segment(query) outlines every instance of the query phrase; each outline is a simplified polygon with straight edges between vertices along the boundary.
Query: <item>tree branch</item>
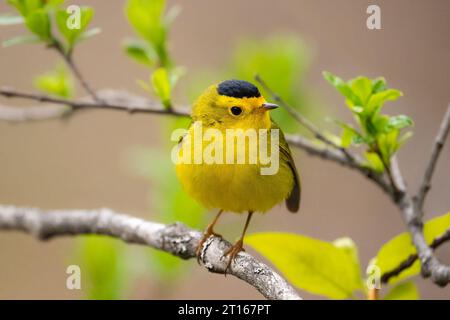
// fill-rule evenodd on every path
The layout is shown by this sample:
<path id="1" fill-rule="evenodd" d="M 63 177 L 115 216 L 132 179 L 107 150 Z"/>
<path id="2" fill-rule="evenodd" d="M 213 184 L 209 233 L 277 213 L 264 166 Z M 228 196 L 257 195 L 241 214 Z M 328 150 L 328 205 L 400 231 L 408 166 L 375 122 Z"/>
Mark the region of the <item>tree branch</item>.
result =
<path id="1" fill-rule="evenodd" d="M 422 216 L 424 202 L 427 194 L 431 186 L 431 180 L 439 157 L 450 129 L 450 104 L 449 104 L 446 112 L 443 119 L 439 130 L 432 148 L 431 155 L 425 170 L 421 185 L 420 186 L 419 191 L 415 199 L 417 210 L 419 210 Z"/>
<path id="2" fill-rule="evenodd" d="M 337 150 L 325 146 L 321 146 L 306 138 L 300 135 L 286 135 L 286 139 L 290 145 L 302 149 L 312 156 L 314 156 L 337 163 L 345 167 L 358 171 L 381 188 L 385 192 L 390 196 L 393 196 L 393 189 L 386 181 L 383 176 L 378 174 L 364 166 L 361 160 L 354 158 L 354 161 L 349 161 L 348 158 Z"/>
<path id="3" fill-rule="evenodd" d="M 387 284 L 391 278 L 397 276 L 402 272 L 412 266 L 414 263 L 418 258 L 418 257 L 417 253 L 411 255 L 401 263 L 400 263 L 398 267 L 394 268 L 394 269 L 384 273 L 381 277 L 381 283 L 383 284 Z M 433 241 L 430 245 L 430 249 L 436 250 L 439 246 L 448 241 L 450 241 L 450 229 L 448 229 L 444 234 L 437 238 L 433 240 Z"/>
<path id="4" fill-rule="evenodd" d="M 100 100 L 92 102 L 88 99 L 74 100 L 69 100 L 50 96 L 43 94 L 37 94 L 22 92 L 9 87 L 0 87 L 0 95 L 9 98 L 20 98 L 35 101 L 42 103 L 48 103 L 66 106 L 70 106 L 72 112 L 81 110 L 92 109 L 107 109 L 121 111 L 125 111 L 131 113 L 158 114 L 162 114 L 180 116 L 189 116 L 188 108 L 170 109 L 165 109 L 161 104 L 124 92 L 109 90 L 103 90 L 96 93 Z M 11 107 L 6 108 L 0 105 L 0 120 L 18 122 L 30 119 L 39 120 L 49 119 L 59 116 L 58 112 L 45 114 L 49 117 L 47 119 L 44 114 L 37 116 L 38 107 L 28 110 L 30 108 L 16 108 L 21 110 L 15 114 L 10 113 Z"/>
<path id="5" fill-rule="evenodd" d="M 46 240 L 57 236 L 95 234 L 104 235 L 120 239 L 128 243 L 140 244 L 145 245 L 170 253 L 183 259 L 188 259 L 196 257 L 195 252 L 200 239 L 202 235 L 199 231 L 191 229 L 180 223 L 167 225 L 146 221 L 138 218 L 115 212 L 106 208 L 95 210 L 59 210 L 45 211 L 40 209 L 0 205 L 0 230 L 15 230 L 31 234 L 42 240 Z M 280 275 L 247 253 L 241 251 L 231 265 L 227 273 L 235 276 L 256 288 L 262 295 L 268 299 L 286 300 L 291 299 L 302 299 L 297 293 Z M 230 243 L 218 237 L 210 237 L 205 243 L 200 257 L 204 265 L 210 272 L 219 273 L 224 273 L 228 259 L 223 257 L 224 252 L 231 247 Z"/>
<path id="6" fill-rule="evenodd" d="M 415 205 L 414 200 L 409 195 L 405 193 L 402 198 L 399 199 L 397 204 L 401 210 L 403 218 L 407 226 L 407 228 L 411 236 L 412 241 L 417 251 L 418 257 L 421 262 L 421 273 L 424 278 L 431 277 L 431 280 L 436 284 L 440 286 L 446 286 L 450 281 L 450 267 L 443 264 L 436 258 L 431 247 L 427 243 L 423 233 L 423 222 L 420 213 Z"/>

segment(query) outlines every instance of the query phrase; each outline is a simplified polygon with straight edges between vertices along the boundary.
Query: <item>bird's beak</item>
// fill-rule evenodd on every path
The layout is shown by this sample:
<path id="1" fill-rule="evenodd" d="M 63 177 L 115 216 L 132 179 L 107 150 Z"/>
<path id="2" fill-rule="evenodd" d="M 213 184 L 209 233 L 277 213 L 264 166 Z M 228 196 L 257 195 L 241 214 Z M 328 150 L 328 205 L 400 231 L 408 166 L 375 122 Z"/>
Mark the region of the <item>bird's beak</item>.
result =
<path id="1" fill-rule="evenodd" d="M 265 102 L 267 103 L 263 103 L 261 107 L 265 109 L 266 110 L 272 110 L 278 108 L 278 105 L 271 103 L 269 103 Z"/>

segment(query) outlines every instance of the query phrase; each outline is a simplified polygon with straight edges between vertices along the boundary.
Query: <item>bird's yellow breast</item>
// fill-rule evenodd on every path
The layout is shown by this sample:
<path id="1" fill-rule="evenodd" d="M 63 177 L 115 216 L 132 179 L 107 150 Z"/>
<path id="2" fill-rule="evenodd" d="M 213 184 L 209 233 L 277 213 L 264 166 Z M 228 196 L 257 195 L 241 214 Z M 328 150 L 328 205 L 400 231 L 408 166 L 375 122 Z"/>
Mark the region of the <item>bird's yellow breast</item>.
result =
<path id="1" fill-rule="evenodd" d="M 176 165 L 176 172 L 184 188 L 189 195 L 206 207 L 211 208 L 217 208 L 238 213 L 248 211 L 254 211 L 265 212 L 288 197 L 294 184 L 294 178 L 291 169 L 284 159 L 280 156 L 279 161 L 278 169 L 275 174 L 265 175 L 261 173 L 261 168 L 266 165 L 262 165 L 259 161 L 255 164 L 249 164 L 247 160 L 245 164 L 216 164 L 208 164 L 204 162 L 197 164 L 192 163 L 190 164 L 181 162 Z M 209 144 L 203 143 L 201 148 L 204 152 Z M 224 138 L 223 150 L 226 151 L 226 139 Z M 189 134 L 193 133 L 193 126 L 190 127 Z M 266 144 L 270 144 L 270 139 L 268 139 Z M 278 150 L 271 150 L 271 152 L 278 152 Z M 248 157 L 248 147 L 246 151 Z M 235 155 L 238 151 L 235 149 Z M 232 146 L 236 149 L 236 145 Z"/>

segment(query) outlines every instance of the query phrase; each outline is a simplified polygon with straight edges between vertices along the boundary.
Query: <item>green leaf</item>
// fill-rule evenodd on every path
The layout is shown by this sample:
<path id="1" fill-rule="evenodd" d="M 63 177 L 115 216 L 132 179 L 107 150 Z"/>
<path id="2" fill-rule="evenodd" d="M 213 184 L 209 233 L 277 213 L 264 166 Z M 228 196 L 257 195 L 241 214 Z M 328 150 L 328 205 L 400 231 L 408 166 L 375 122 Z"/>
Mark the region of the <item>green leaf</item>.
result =
<path id="1" fill-rule="evenodd" d="M 383 77 L 379 77 L 381 78 L 378 78 L 373 81 L 372 94 L 375 94 L 379 92 L 387 90 L 386 89 L 386 81 Z"/>
<path id="2" fill-rule="evenodd" d="M 356 245 L 352 239 L 348 237 L 343 237 L 337 239 L 332 242 L 334 246 L 345 251 L 353 261 L 354 265 L 354 266 L 353 270 L 359 274 L 359 277 L 361 280 L 360 265 L 358 254 L 358 250 Z"/>
<path id="3" fill-rule="evenodd" d="M 324 78 L 333 86 L 345 97 L 350 101 L 351 101 L 353 105 L 361 106 L 362 104 L 361 100 L 359 98 L 353 91 L 351 87 L 343 80 L 339 77 L 329 72 L 325 71 L 323 73 Z"/>
<path id="4" fill-rule="evenodd" d="M 344 128 L 342 132 L 341 139 L 341 146 L 344 148 L 348 148 L 352 143 L 353 139 L 355 135 L 354 131 L 347 128 Z"/>
<path id="5" fill-rule="evenodd" d="M 27 8 L 25 4 L 25 1 L 21 0 L 7 0 L 7 3 L 14 7 L 22 16 L 26 16 L 27 12 Z"/>
<path id="6" fill-rule="evenodd" d="M 380 269 L 382 274 L 392 270 L 400 265 L 400 263 L 407 259 L 411 255 L 416 253 L 416 250 L 412 243 L 410 234 L 405 232 L 395 237 L 383 245 L 379 251 L 375 259 L 375 263 Z M 429 245 L 434 239 L 443 235 L 450 226 L 450 213 L 432 219 L 425 223 L 424 228 L 424 233 L 426 241 Z M 399 276 L 391 278 L 389 283 L 395 283 L 406 278 L 419 274 L 420 270 L 420 264 L 417 260 L 412 266 L 399 274 Z"/>
<path id="7" fill-rule="evenodd" d="M 56 7 L 64 3 L 65 0 L 46 0 L 42 2 L 46 3 L 45 4 L 45 7 L 49 8 L 50 7 Z"/>
<path id="8" fill-rule="evenodd" d="M 399 138 L 398 143 L 399 147 L 400 147 L 409 139 L 413 136 L 413 132 L 409 131 L 404 134 Z"/>
<path id="9" fill-rule="evenodd" d="M 9 47 L 21 44 L 32 43 L 36 43 L 40 41 L 39 37 L 35 36 L 37 35 L 32 35 L 28 34 L 28 35 L 19 36 L 6 40 L 2 43 L 3 47 Z"/>
<path id="10" fill-rule="evenodd" d="M 168 108 L 171 106 L 171 85 L 167 69 L 163 68 L 159 68 L 154 71 L 151 77 L 151 82 L 154 90 L 157 95 L 165 107 Z"/>
<path id="11" fill-rule="evenodd" d="M 24 22 L 24 20 L 22 16 L 16 16 L 7 14 L 5 15 L 0 15 L 0 26 L 16 25 L 25 23 Z"/>
<path id="12" fill-rule="evenodd" d="M 354 246 L 337 246 L 330 243 L 300 235 L 284 233 L 258 233 L 246 237 L 246 243 L 251 246 L 275 265 L 286 277 L 290 281 L 296 286 L 309 292 L 326 296 L 330 298 L 339 299 L 351 298 L 355 290 L 362 290 L 363 286 L 360 274 L 359 262 L 355 261 Z"/>
<path id="13" fill-rule="evenodd" d="M 72 79 L 70 77 L 69 73 L 63 64 L 61 64 L 53 71 L 39 76 L 35 78 L 34 83 L 35 87 L 44 92 L 57 96 L 65 98 L 69 98 L 73 96 L 74 87 Z"/>
<path id="14" fill-rule="evenodd" d="M 414 282 L 410 281 L 409 281 L 398 284 L 394 287 L 387 293 L 383 299 L 386 300 L 418 300 L 419 298 L 419 293 L 417 287 Z"/>
<path id="15" fill-rule="evenodd" d="M 378 173 L 382 173 L 384 170 L 384 166 L 382 161 L 377 153 L 367 151 L 366 153 L 365 151 L 365 156 L 368 162 L 366 165 L 373 170 Z"/>
<path id="16" fill-rule="evenodd" d="M 78 41 L 78 43 L 93 37 L 101 33 L 102 29 L 97 27 L 88 30 L 82 33 L 79 37 L 77 43 Z"/>
<path id="17" fill-rule="evenodd" d="M 398 90 L 394 89 L 389 89 L 382 91 L 372 95 L 369 100 L 367 104 L 367 111 L 369 114 L 373 114 L 373 112 L 379 110 L 383 105 L 386 101 L 394 101 L 398 99 L 402 94 L 403 93 Z"/>
<path id="18" fill-rule="evenodd" d="M 17 11 L 24 17 L 38 9 L 43 8 L 45 4 L 44 1 L 40 0 L 7 0 L 8 3 L 16 8 Z"/>
<path id="19" fill-rule="evenodd" d="M 366 77 L 358 77 L 350 81 L 350 86 L 353 93 L 354 94 L 358 97 L 361 104 L 361 106 L 365 106 L 372 92 L 372 81 Z"/>
<path id="20" fill-rule="evenodd" d="M 26 16 L 25 22 L 30 31 L 37 35 L 42 41 L 49 42 L 52 40 L 51 29 L 51 24 L 49 15 L 44 9 L 39 9 Z"/>
<path id="21" fill-rule="evenodd" d="M 397 140 L 398 139 L 399 131 L 398 129 L 390 129 L 392 130 L 387 133 L 382 133 L 377 135 L 377 144 L 382 156 L 385 163 L 390 163 L 390 161 L 391 157 L 395 154 L 400 146 Z"/>
<path id="22" fill-rule="evenodd" d="M 163 67 L 169 67 L 169 59 L 166 46 L 167 31 L 167 27 L 164 20 L 164 13 L 166 5 L 165 0 L 128 0 L 127 5 L 125 9 L 126 15 L 130 23 L 137 33 L 153 47 L 159 58 Z"/>
<path id="23" fill-rule="evenodd" d="M 151 48 L 144 42 L 137 40 L 127 40 L 123 45 L 126 54 L 132 58 L 136 61 L 150 67 L 154 65 L 156 61 L 155 60 L 155 54 Z"/>
<path id="24" fill-rule="evenodd" d="M 345 148 L 349 147 L 352 143 L 359 144 L 365 141 L 364 137 L 355 129 L 350 125 L 339 121 L 336 122 L 343 128 L 343 131 L 341 137 L 341 146 Z"/>
<path id="25" fill-rule="evenodd" d="M 373 126 L 376 130 L 375 129 L 376 134 L 379 133 L 386 133 L 395 128 L 389 127 L 389 121 L 390 117 L 385 115 L 379 115 L 372 119 Z"/>
<path id="26" fill-rule="evenodd" d="M 84 32 L 88 26 L 92 19 L 94 14 L 94 10 L 92 7 L 88 7 L 84 6 L 86 7 L 81 7 L 79 12 L 69 13 L 64 9 L 60 9 L 56 11 L 56 20 L 59 31 L 63 35 L 66 40 L 68 44 L 69 49 L 73 48 L 76 43 Z"/>
<path id="27" fill-rule="evenodd" d="M 398 129 L 402 129 L 413 125 L 413 123 L 412 119 L 405 115 L 400 115 L 396 116 L 390 117 L 388 122 L 387 125 L 389 128 Z"/>

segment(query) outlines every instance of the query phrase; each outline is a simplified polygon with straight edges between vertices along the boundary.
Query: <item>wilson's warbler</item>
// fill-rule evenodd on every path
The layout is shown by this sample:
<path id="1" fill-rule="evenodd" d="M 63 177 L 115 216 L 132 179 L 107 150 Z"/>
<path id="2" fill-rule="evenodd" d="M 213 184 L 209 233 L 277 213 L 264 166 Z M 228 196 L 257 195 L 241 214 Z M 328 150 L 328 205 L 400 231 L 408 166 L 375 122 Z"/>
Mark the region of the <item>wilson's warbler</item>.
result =
<path id="1" fill-rule="evenodd" d="M 238 80 L 227 80 L 215 85 L 210 86 L 197 100 L 193 107 L 191 115 L 193 121 L 187 133 L 178 144 L 179 151 L 176 167 L 177 174 L 184 188 L 189 195 L 208 208 L 219 208 L 219 212 L 211 224 L 207 227 L 197 249 L 197 255 L 199 259 L 204 242 L 212 235 L 220 236 L 213 229 L 223 211 L 241 213 L 247 211 L 248 215 L 241 238 L 224 254 L 230 256 L 225 273 L 237 254 L 242 250 L 244 236 L 253 213 L 267 211 L 280 202 L 285 201 L 290 212 L 297 212 L 299 208 L 301 187 L 299 178 L 291 152 L 282 132 L 269 115 L 269 111 L 278 106 L 266 102 L 256 86 L 246 81 Z M 225 137 L 231 129 L 254 130 L 260 132 L 267 132 L 269 137 L 265 143 L 258 137 L 257 143 L 258 149 L 261 141 L 273 153 L 278 151 L 279 159 L 278 169 L 275 173 L 265 175 L 261 173 L 262 164 L 260 157 L 255 164 L 248 161 L 251 152 L 258 152 L 246 145 L 243 148 L 247 163 L 238 163 L 213 162 L 205 160 L 198 162 L 193 161 L 192 152 L 196 145 L 200 145 L 200 151 L 208 153 L 217 160 L 217 154 L 222 151 L 225 155 L 227 148 L 227 141 L 224 137 L 221 144 L 216 145 L 215 151 L 211 153 L 211 146 L 207 142 L 217 142 L 219 132 Z M 195 141 L 195 124 L 200 124 L 204 132 L 210 129 L 215 129 L 214 134 L 201 137 L 202 141 Z M 273 148 L 271 133 L 278 132 L 279 148 Z M 232 159 L 236 160 L 237 149 L 243 145 L 233 141 L 233 146 L 230 150 L 236 151 Z M 180 160 L 189 150 L 189 162 Z"/>

